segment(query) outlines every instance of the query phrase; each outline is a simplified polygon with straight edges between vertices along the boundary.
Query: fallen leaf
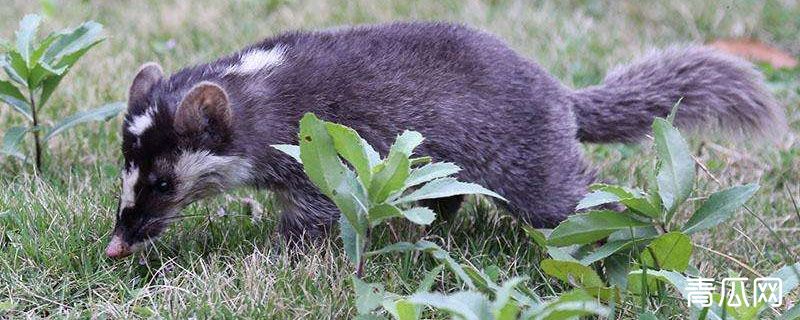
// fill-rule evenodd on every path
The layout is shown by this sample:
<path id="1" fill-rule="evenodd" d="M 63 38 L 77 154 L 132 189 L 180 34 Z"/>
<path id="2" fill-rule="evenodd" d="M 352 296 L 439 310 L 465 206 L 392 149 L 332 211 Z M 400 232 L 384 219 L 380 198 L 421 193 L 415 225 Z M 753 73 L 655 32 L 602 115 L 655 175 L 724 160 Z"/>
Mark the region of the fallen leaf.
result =
<path id="1" fill-rule="evenodd" d="M 710 46 L 733 55 L 754 61 L 765 62 L 776 68 L 795 68 L 798 64 L 797 59 L 789 54 L 779 49 L 763 43 L 757 40 L 749 39 L 726 39 L 722 40 L 717 40 L 710 44 Z"/>

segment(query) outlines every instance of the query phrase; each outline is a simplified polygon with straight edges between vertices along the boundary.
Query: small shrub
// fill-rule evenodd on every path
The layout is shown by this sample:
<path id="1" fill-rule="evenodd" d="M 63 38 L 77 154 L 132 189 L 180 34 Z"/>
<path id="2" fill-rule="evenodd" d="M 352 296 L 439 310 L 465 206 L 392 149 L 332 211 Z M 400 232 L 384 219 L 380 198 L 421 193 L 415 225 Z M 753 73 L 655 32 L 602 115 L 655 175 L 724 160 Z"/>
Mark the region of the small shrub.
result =
<path id="1" fill-rule="evenodd" d="M 41 112 L 64 77 L 76 62 L 89 50 L 103 40 L 102 35 L 102 25 L 92 21 L 86 22 L 75 28 L 51 33 L 37 42 L 36 34 L 42 18 L 37 15 L 27 15 L 21 20 L 14 44 L 1 39 L 3 53 L 0 57 L 0 66 L 4 71 L 9 80 L 0 80 L 0 100 L 22 115 L 30 124 L 26 126 L 16 126 L 6 129 L 0 149 L 0 153 L 27 161 L 28 157 L 19 148 L 27 134 L 32 134 L 34 138 L 35 166 L 37 170 L 41 171 L 42 145 L 51 138 L 80 123 L 110 119 L 124 109 L 124 103 L 118 102 L 105 105 L 94 109 L 81 111 L 60 120 L 54 126 L 47 128 L 42 125 Z"/>

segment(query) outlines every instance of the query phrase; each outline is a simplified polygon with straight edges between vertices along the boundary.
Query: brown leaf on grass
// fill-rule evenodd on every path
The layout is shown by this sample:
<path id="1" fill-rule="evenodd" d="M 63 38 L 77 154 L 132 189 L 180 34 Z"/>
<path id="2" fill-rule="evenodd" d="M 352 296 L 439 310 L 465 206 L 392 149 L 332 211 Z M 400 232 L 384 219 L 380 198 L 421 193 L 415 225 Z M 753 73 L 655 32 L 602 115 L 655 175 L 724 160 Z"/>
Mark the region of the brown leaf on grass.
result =
<path id="1" fill-rule="evenodd" d="M 757 40 L 749 39 L 724 39 L 714 41 L 710 46 L 733 55 L 754 61 L 765 62 L 776 68 L 795 68 L 798 64 L 797 59 L 789 54 L 779 49 L 763 43 Z"/>

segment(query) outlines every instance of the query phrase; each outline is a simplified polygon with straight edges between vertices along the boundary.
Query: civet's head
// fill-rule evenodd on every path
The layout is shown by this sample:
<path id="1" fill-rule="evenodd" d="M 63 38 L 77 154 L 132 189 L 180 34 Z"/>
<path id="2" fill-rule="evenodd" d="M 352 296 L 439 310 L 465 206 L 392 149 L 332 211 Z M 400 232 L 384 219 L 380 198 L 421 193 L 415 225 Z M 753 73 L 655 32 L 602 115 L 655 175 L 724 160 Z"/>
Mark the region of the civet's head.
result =
<path id="1" fill-rule="evenodd" d="M 106 250 L 107 255 L 114 258 L 127 256 L 138 249 L 149 240 L 159 235 L 183 207 L 200 198 L 214 194 L 241 183 L 249 178 L 250 164 L 246 159 L 230 154 L 229 146 L 233 134 L 232 125 L 233 119 L 227 94 L 223 88 L 211 82 L 202 82 L 182 88 L 168 84 L 160 67 L 154 63 L 148 63 L 141 67 L 130 87 L 128 109 L 122 128 L 124 164 L 122 171 L 122 188 L 112 238 Z"/>

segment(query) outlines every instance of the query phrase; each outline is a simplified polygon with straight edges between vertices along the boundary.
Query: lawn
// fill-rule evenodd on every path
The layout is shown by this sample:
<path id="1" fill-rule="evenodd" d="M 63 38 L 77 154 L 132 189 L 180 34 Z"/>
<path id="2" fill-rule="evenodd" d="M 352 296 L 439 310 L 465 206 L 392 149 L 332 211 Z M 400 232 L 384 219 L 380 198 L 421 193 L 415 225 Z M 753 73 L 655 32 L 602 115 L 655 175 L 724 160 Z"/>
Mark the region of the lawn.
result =
<path id="1" fill-rule="evenodd" d="M 348 262 L 335 233 L 327 242 L 293 259 L 280 249 L 275 232 L 279 214 L 274 197 L 267 191 L 245 190 L 192 205 L 184 213 L 197 215 L 177 223 L 145 254 L 121 261 L 108 260 L 103 253 L 112 227 L 119 191 L 121 116 L 108 122 L 84 125 L 49 142 L 43 175 L 11 158 L 0 158 L 0 318 L 48 317 L 87 318 L 153 317 L 352 318 L 356 312 Z M 400 20 L 441 20 L 462 22 L 496 33 L 520 53 L 536 61 L 571 88 L 600 83 L 607 69 L 657 48 L 678 44 L 709 42 L 719 38 L 752 37 L 800 56 L 800 4 L 796 1 L 591 1 L 320 1 L 246 0 L 236 1 L 47 1 L 9 0 L 0 9 L 0 37 L 11 39 L 21 17 L 27 13 L 43 13 L 45 32 L 94 20 L 104 25 L 107 39 L 81 60 L 64 81 L 42 116 L 49 120 L 112 101 L 123 101 L 137 66 L 148 61 L 158 61 L 168 73 L 227 54 L 260 39 L 286 31 Z M 748 205 L 777 234 L 777 238 L 753 215 L 743 214 L 712 231 L 696 235 L 692 266 L 717 279 L 732 275 L 753 276 L 741 264 L 767 275 L 783 265 L 781 250 L 788 250 L 796 262 L 800 256 L 800 213 L 792 199 L 800 201 L 800 142 L 794 140 L 778 145 L 759 140 L 731 139 L 719 134 L 694 134 L 690 140 L 692 150 L 711 174 L 699 173 L 698 198 L 729 185 L 757 182 L 762 187 Z M 519 223 L 483 199 L 471 199 L 456 217 L 424 229 L 401 223 L 377 230 L 375 248 L 400 240 L 428 239 L 449 250 L 455 259 L 482 268 L 497 269 L 501 277 L 529 276 L 528 285 L 545 299 L 570 289 L 568 285 L 543 275 L 538 264 L 546 256 L 525 236 Z M 646 171 L 654 159 L 650 144 L 636 145 L 586 145 L 585 149 L 602 180 L 628 186 L 646 186 Z M 367 266 L 366 277 L 384 282 L 391 291 L 409 293 L 435 262 L 424 254 L 384 255 Z M 794 136 L 800 133 L 800 68 L 777 71 L 763 64 L 770 88 L 784 107 Z M 24 120 L 4 104 L 0 108 L 0 132 Z M 685 301 L 678 298 L 661 303 L 677 319 L 685 318 Z M 252 196 L 265 210 L 258 220 L 239 199 Z M 446 290 L 460 286 L 450 274 L 436 281 L 435 289 Z M 636 304 L 617 305 L 618 317 L 633 317 Z M 797 290 L 788 298 L 797 301 Z M 440 319 L 447 315 L 430 313 Z"/>

